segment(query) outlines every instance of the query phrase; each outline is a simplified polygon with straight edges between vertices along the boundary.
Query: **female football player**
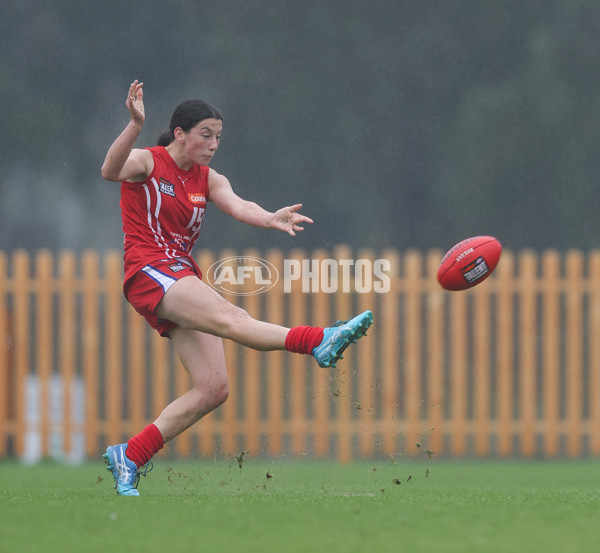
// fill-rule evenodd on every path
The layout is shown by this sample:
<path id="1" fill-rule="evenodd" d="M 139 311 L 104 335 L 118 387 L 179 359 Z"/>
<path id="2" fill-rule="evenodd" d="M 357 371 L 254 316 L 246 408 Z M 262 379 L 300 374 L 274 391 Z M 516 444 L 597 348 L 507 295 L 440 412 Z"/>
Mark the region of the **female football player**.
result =
<path id="1" fill-rule="evenodd" d="M 125 443 L 109 446 L 103 457 L 115 480 L 115 487 L 119 495 L 138 495 L 137 484 L 146 464 L 162 446 L 224 402 L 229 394 L 222 337 L 257 350 L 282 350 L 313 355 L 321 367 L 335 366 L 347 346 L 365 334 L 373 319 L 372 313 L 367 311 L 348 321 L 327 328 L 302 326 L 291 329 L 254 319 L 245 311 L 228 302 L 202 280 L 202 275 L 192 256 L 191 250 L 197 239 L 207 205 L 211 202 L 225 213 L 246 224 L 285 232 L 293 236 L 313 220 L 299 213 L 302 205 L 296 204 L 271 212 L 235 194 L 228 179 L 208 166 L 218 149 L 224 120 L 219 112 L 202 100 L 186 100 L 177 107 L 172 116 L 169 129 L 159 137 L 157 146 L 143 149 L 133 148 L 144 122 L 143 83 L 136 80 L 130 86 L 126 102 L 130 121 L 108 150 L 102 169 L 103 179 L 121 183 L 121 208 L 124 234 L 124 295 L 133 306 L 161 335 L 172 339 L 176 354 L 191 377 L 191 389 L 168 405 L 155 421 Z"/>

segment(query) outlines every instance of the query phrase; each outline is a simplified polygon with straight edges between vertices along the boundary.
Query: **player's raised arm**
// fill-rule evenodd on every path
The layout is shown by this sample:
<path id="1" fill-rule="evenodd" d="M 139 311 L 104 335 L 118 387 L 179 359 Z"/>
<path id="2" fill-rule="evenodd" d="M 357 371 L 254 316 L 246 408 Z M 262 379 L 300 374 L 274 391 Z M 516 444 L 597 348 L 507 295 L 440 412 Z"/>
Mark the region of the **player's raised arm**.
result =
<path id="1" fill-rule="evenodd" d="M 143 84 L 135 80 L 130 86 L 126 102 L 126 106 L 131 116 L 129 123 L 109 148 L 102 167 L 102 177 L 107 180 L 118 182 L 125 180 L 133 181 L 142 180 L 152 171 L 152 157 L 148 151 L 133 149 L 135 143 L 145 120 L 145 114 L 143 100 Z"/>
<path id="2" fill-rule="evenodd" d="M 230 215 L 240 222 L 263 228 L 270 228 L 284 232 L 294 236 L 296 232 L 303 230 L 302 223 L 313 223 L 312 219 L 297 212 L 302 208 L 302 203 L 282 208 L 273 213 L 266 210 L 254 202 L 245 200 L 234 193 L 228 179 L 212 169 L 209 176 L 210 199 L 224 212 Z"/>

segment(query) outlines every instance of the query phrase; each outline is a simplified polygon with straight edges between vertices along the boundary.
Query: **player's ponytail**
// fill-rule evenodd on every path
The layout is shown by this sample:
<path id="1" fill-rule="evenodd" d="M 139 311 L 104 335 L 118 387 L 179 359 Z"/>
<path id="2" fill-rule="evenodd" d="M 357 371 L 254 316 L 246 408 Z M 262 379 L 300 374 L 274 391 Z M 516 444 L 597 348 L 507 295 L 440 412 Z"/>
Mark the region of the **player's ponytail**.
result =
<path id="1" fill-rule="evenodd" d="M 168 130 L 161 133 L 157 141 L 157 146 L 161 146 L 165 147 L 169 145 L 174 139 L 174 137 L 173 133 L 169 130 Z"/>
<path id="2" fill-rule="evenodd" d="M 179 127 L 185 132 L 187 132 L 197 125 L 201 121 L 207 119 L 217 119 L 222 121 L 223 118 L 218 110 L 202 100 L 198 99 L 191 99 L 183 102 L 177 106 L 171 118 L 169 130 L 162 132 L 158 138 L 157 145 L 166 147 L 174 141 L 174 130 Z"/>

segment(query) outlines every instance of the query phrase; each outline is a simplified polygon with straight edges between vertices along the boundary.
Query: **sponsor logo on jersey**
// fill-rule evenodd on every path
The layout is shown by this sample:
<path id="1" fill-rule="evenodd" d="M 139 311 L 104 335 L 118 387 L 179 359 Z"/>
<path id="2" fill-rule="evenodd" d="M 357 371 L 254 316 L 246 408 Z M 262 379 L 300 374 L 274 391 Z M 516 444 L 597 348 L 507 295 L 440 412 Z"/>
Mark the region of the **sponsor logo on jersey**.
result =
<path id="1" fill-rule="evenodd" d="M 166 180 L 162 178 L 160 179 L 159 188 L 161 193 L 168 195 L 172 197 L 175 197 L 175 189 L 174 184 L 173 184 Z"/>
<path id="2" fill-rule="evenodd" d="M 175 263 L 168 265 L 169 269 L 173 272 L 178 272 L 187 268 L 188 267 L 184 263 L 178 262 L 179 263 Z"/>
<path id="3" fill-rule="evenodd" d="M 195 205 L 205 205 L 206 203 L 206 198 L 203 194 L 199 193 L 188 193 L 188 198 L 191 203 Z"/>

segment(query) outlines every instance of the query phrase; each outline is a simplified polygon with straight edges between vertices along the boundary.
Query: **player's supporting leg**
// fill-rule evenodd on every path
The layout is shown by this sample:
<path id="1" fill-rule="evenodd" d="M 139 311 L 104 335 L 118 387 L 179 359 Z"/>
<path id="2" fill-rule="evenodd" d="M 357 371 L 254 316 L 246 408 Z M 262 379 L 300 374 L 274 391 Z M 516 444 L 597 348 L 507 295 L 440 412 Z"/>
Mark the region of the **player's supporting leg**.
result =
<path id="1" fill-rule="evenodd" d="M 137 488 L 140 474 L 145 474 L 144 467 L 157 452 L 168 442 L 225 401 L 228 395 L 228 385 L 222 340 L 218 337 L 187 329 L 177 328 L 169 331 L 175 350 L 184 367 L 191 376 L 192 388 L 165 408 L 156 420 L 127 442 L 108 447 L 104 458 L 115 480 L 115 488 L 119 495 L 139 495 Z"/>
<path id="2" fill-rule="evenodd" d="M 153 423 L 161 433 L 165 443 L 169 441 L 226 401 L 229 392 L 225 358 L 223 344 L 221 338 L 193 330 L 183 329 L 179 327 L 169 331 L 175 351 L 191 378 L 192 386 L 190 390 L 167 406 Z"/>

